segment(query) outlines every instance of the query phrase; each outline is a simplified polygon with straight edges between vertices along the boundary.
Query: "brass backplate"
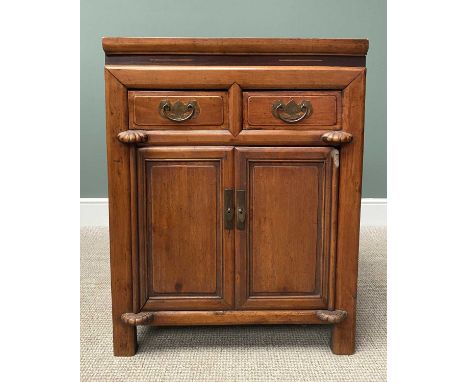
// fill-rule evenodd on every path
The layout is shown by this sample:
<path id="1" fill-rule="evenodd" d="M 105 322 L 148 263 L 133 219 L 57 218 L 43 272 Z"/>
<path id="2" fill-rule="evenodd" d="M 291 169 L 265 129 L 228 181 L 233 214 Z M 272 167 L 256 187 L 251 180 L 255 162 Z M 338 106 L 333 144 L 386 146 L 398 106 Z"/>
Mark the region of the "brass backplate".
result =
<path id="1" fill-rule="evenodd" d="M 236 225 L 237 229 L 242 230 L 246 229 L 245 228 L 246 214 L 246 194 L 245 190 L 236 190 Z"/>
<path id="2" fill-rule="evenodd" d="M 232 189 L 228 189 L 224 190 L 224 225 L 225 229 L 233 229 L 234 225 L 234 190 Z"/>

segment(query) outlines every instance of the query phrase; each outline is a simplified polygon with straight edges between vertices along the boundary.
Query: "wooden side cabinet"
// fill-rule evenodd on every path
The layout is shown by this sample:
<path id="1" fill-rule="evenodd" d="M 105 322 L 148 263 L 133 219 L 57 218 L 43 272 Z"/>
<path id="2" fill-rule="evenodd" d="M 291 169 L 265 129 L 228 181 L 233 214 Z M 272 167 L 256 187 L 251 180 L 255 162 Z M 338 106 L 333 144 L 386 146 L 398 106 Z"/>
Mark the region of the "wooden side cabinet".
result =
<path id="1" fill-rule="evenodd" d="M 355 349 L 356 301 L 364 118 L 366 40 L 298 39 L 258 39 L 104 38 L 109 192 L 112 304 L 115 356 L 132 356 L 137 350 L 136 331 L 137 325 L 157 325 L 329 324 L 333 326 L 331 348 L 335 354 L 352 354 Z"/>

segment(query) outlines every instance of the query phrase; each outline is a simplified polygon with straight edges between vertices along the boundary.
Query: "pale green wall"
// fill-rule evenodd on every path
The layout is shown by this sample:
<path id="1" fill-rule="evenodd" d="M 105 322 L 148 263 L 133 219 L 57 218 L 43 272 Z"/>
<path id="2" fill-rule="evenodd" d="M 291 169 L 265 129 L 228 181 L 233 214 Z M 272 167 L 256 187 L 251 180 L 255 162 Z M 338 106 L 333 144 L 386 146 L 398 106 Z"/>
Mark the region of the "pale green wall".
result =
<path id="1" fill-rule="evenodd" d="M 364 166 L 363 197 L 386 197 L 386 0 L 248 0 L 198 0 L 163 0 L 81 0 L 81 197 L 107 197 L 105 135 L 105 118 L 103 72 L 104 56 L 101 46 L 101 36 L 212 37 L 294 37 L 367 38 L 371 41 L 368 57 L 365 161 Z"/>

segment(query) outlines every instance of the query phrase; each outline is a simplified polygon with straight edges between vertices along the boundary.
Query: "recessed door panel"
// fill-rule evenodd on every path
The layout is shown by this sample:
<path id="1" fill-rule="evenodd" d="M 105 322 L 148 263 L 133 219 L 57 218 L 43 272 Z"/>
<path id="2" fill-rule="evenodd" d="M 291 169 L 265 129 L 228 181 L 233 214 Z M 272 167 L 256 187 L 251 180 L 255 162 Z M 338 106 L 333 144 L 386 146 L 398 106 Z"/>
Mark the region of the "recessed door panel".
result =
<path id="1" fill-rule="evenodd" d="M 148 166 L 148 198 L 150 207 L 149 216 L 151 227 L 149 249 L 152 254 L 149 258 L 150 264 L 151 295 L 176 295 L 183 294 L 216 295 L 217 283 L 223 281 L 217 277 L 217 268 L 221 267 L 220 246 L 222 241 L 216 229 L 219 205 L 220 179 L 219 161 L 207 162 L 198 162 L 194 160 L 189 162 L 168 161 L 167 163 L 156 162 Z"/>
<path id="2" fill-rule="evenodd" d="M 329 307 L 333 302 L 330 290 L 331 281 L 333 276 L 331 266 L 334 260 L 334 226 L 335 222 L 333 205 L 336 201 L 338 150 L 331 148 L 238 148 L 236 152 L 236 189 L 245 189 L 247 212 L 245 229 L 236 231 L 237 280 L 236 289 L 237 306 L 246 309 L 312 309 Z"/>
<path id="3" fill-rule="evenodd" d="M 315 292 L 317 277 L 310 277 L 318 270 L 317 257 L 317 233 L 318 225 L 317 220 L 319 200 L 319 168 L 313 164 L 278 164 L 274 162 L 267 163 L 252 166 L 250 177 L 251 183 L 249 200 L 251 205 L 251 225 L 250 230 L 251 236 L 249 252 L 253 255 L 250 259 L 251 271 L 250 277 L 251 295 L 278 294 L 310 294 Z M 300 240 L 308 237 L 312 238 L 307 240 Z M 295 270 L 292 272 L 285 271 L 289 269 Z"/>

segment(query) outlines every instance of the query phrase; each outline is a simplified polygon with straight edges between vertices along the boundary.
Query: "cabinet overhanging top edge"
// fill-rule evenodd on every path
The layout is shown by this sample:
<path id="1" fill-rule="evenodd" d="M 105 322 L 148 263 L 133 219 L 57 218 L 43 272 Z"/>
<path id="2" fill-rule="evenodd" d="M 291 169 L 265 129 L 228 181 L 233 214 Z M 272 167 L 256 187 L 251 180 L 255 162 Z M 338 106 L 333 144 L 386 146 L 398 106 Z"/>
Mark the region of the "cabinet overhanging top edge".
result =
<path id="1" fill-rule="evenodd" d="M 323 54 L 334 55 L 366 56 L 369 46 L 368 39 L 327 39 L 305 38 L 175 38 L 121 37 L 103 37 L 102 42 L 103 49 L 107 55 L 152 54 L 255 54 L 291 54 L 318 55 Z"/>

